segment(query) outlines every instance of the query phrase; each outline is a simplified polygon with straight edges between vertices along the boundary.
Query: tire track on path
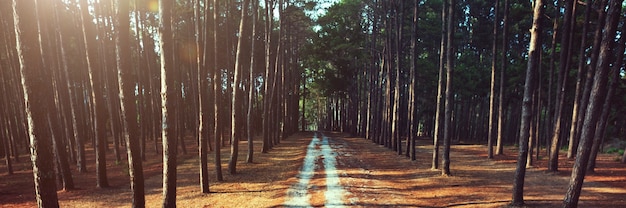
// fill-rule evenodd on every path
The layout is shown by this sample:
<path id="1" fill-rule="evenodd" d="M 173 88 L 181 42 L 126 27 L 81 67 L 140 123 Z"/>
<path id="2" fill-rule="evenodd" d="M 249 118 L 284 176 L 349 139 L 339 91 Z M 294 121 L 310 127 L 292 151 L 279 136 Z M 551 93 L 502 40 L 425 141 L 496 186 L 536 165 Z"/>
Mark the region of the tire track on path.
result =
<path id="1" fill-rule="evenodd" d="M 326 190 L 324 194 L 325 198 L 324 207 L 344 207 L 343 198 L 345 194 L 345 189 L 340 183 L 339 175 L 336 166 L 337 165 L 336 154 L 329 144 L 329 138 L 320 133 L 316 133 L 307 147 L 307 152 L 303 162 L 302 168 L 297 177 L 299 178 L 298 183 L 294 184 L 287 192 L 288 199 L 283 206 L 290 207 L 312 207 L 310 200 L 311 197 L 309 191 L 311 179 L 315 176 L 315 172 L 316 162 L 321 159 L 323 164 L 326 186 Z M 318 134 L 321 135 L 322 139 L 318 138 Z"/>

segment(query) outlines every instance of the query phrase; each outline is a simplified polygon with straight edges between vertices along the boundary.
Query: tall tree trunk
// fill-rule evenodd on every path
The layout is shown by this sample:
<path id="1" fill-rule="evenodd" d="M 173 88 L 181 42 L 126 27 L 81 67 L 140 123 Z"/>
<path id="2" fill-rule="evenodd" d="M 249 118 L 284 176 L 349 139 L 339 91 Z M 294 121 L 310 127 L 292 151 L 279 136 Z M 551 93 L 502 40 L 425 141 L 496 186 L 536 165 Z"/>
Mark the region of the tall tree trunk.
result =
<path id="1" fill-rule="evenodd" d="M 80 3 L 81 12 L 82 32 L 85 50 L 85 58 L 87 65 L 89 77 L 89 81 L 91 90 L 91 96 L 93 109 L 95 138 L 96 142 L 96 162 L 97 184 L 98 187 L 109 187 L 106 172 L 106 117 L 106 107 L 104 104 L 103 88 L 100 82 L 102 71 L 97 64 L 96 58 L 98 54 L 97 50 L 96 37 L 93 30 L 89 27 L 93 19 L 89 13 L 87 6 L 88 4 L 87 0 L 81 0 Z"/>
<path id="2" fill-rule="evenodd" d="M 453 83 L 454 58 L 456 53 L 454 51 L 454 31 L 455 33 L 454 15 L 456 4 L 456 0 L 448 0 L 449 4 L 447 12 L 447 41 L 446 66 L 446 86 L 445 95 L 444 114 L 443 146 L 442 168 L 442 175 L 446 176 L 450 175 L 450 149 L 452 134 L 452 116 L 454 105 L 453 88 Z"/>
<path id="3" fill-rule="evenodd" d="M 446 43 L 447 39 L 446 38 L 447 30 L 446 26 L 447 16 L 447 7 L 449 7 L 448 2 L 444 0 L 443 2 L 441 19 L 442 21 L 442 28 L 440 44 L 439 69 L 438 81 L 438 85 L 436 99 L 436 106 L 434 130 L 433 143 L 433 148 L 432 169 L 439 169 L 439 141 L 442 140 L 442 132 L 441 128 L 443 124 L 441 121 L 442 107 L 444 100 L 443 101 L 444 83 L 444 70 L 446 53 Z"/>
<path id="4" fill-rule="evenodd" d="M 568 152 L 567 154 L 567 158 L 571 159 L 574 157 L 580 132 L 578 130 L 582 121 L 584 116 L 580 116 L 582 111 L 581 108 L 583 108 L 581 99 L 584 82 L 583 81 L 583 75 L 586 72 L 585 67 L 585 58 L 585 52 L 587 48 L 587 41 L 588 22 L 590 17 L 591 11 L 593 4 L 593 0 L 587 0 L 585 12 L 582 33 L 581 43 L 579 51 L 579 57 L 578 66 L 578 70 L 576 78 L 576 84 L 574 100 L 572 114 L 571 127 L 570 127 Z"/>
<path id="5" fill-rule="evenodd" d="M 553 128 L 548 165 L 548 170 L 554 172 L 558 171 L 558 161 L 563 121 L 563 113 L 565 106 L 565 93 L 567 86 L 569 71 L 568 57 L 570 49 L 569 45 L 573 26 L 571 22 L 574 15 L 574 1 L 566 1 L 566 5 L 563 24 L 563 29 L 561 41 L 561 49 L 559 63 L 559 73 L 558 77 L 559 89 L 557 92 L 557 102 L 555 114 L 555 124 Z"/>
<path id="6" fill-rule="evenodd" d="M 417 35 L 418 29 L 419 9 L 419 5 L 421 1 L 415 0 L 413 6 L 413 17 L 412 21 L 411 44 L 410 70 L 409 103 L 409 112 L 408 126 L 409 124 L 408 133 L 407 143 L 409 145 L 406 152 L 410 152 L 409 156 L 414 162 L 416 159 L 416 142 L 418 126 L 417 123 L 420 121 L 416 118 L 417 108 L 417 100 L 415 92 L 417 88 L 417 80 L 416 76 L 417 70 Z"/>
<path id="7" fill-rule="evenodd" d="M 176 188 L 177 174 L 176 170 L 177 162 L 177 134 L 175 126 L 177 121 L 176 118 L 177 113 L 175 109 L 176 102 L 179 98 L 176 92 L 176 83 L 175 77 L 177 72 L 174 68 L 174 61 L 172 29 L 172 11 L 175 1 L 171 0 L 159 0 L 159 9 L 160 18 L 159 27 L 160 44 L 161 52 L 160 56 L 161 64 L 161 90 L 162 112 L 162 134 L 163 156 L 163 207 L 176 207 Z"/>
<path id="8" fill-rule="evenodd" d="M 258 0 L 252 0 L 252 26 L 251 45 L 250 49 L 251 53 L 250 65 L 248 93 L 248 104 L 246 120 L 247 132 L 248 150 L 246 159 L 247 163 L 252 163 L 253 161 L 254 148 L 253 139 L 254 136 L 252 120 L 253 122 L 253 102 L 257 99 L 254 99 L 255 83 L 255 77 L 254 73 L 255 63 L 256 62 L 255 57 L 256 37 L 257 33 L 256 29 L 258 13 Z M 304 123 L 304 115 L 302 118 Z M 303 126 L 303 132 L 304 130 L 304 125 Z"/>
<path id="9" fill-rule="evenodd" d="M 497 45 L 498 28 L 499 22 L 498 16 L 499 4 L 499 0 L 494 1 L 494 20 L 492 36 L 493 41 L 492 42 L 492 60 L 491 77 L 489 106 L 488 143 L 488 158 L 493 158 L 493 145 L 495 125 L 495 92 L 496 74 L 497 54 L 498 56 Z"/>
<path id="10" fill-rule="evenodd" d="M 586 108 L 588 104 L 594 76 L 597 70 L 596 65 L 599 55 L 601 47 L 602 36 L 603 26 L 606 20 L 606 10 L 599 10 L 598 21 L 595 32 L 594 40 L 591 52 L 591 60 L 586 71 L 586 74 L 583 89 L 581 93 L 580 107 L 578 113 L 578 119 L 577 123 L 579 124 L 576 129 L 577 135 L 575 135 L 579 137 L 582 130 L 582 124 L 584 119 L 586 115 Z M 605 8 L 607 4 L 608 0 L 601 0 L 600 3 L 600 8 Z"/>
<path id="11" fill-rule="evenodd" d="M 587 167 L 594 135 L 596 130 L 596 126 L 602 110 L 602 102 L 606 95 L 608 76 L 608 68 L 612 58 L 613 50 L 611 46 L 614 42 L 614 38 L 616 33 L 616 29 L 620 19 L 621 7 L 623 0 L 614 0 L 610 2 L 607 14 L 607 19 L 603 32 L 599 56 L 596 65 L 597 70 L 594 79 L 587 107 L 579 144 L 576 157 L 576 161 L 573 167 L 570 181 L 563 203 L 563 207 L 577 207 Z"/>
<path id="12" fill-rule="evenodd" d="M 498 116 L 496 150 L 496 155 L 501 155 L 504 153 L 503 150 L 504 125 L 505 119 L 504 98 L 504 92 L 506 88 L 505 83 L 505 74 L 509 60 L 508 57 L 508 35 L 509 13 L 509 0 L 504 0 L 503 24 L 502 33 L 502 57 L 501 64 L 499 93 L 498 98 L 499 98 L 498 105 Z"/>
<path id="13" fill-rule="evenodd" d="M 401 67 L 402 63 L 401 62 L 403 54 L 402 51 L 402 31 L 403 5 L 402 1 L 397 1 L 399 5 L 394 5 L 394 24 L 395 34 L 394 43 L 395 63 L 393 73 L 395 77 L 394 86 L 393 105 L 391 113 L 391 126 L 392 130 L 391 134 L 392 138 L 391 139 L 392 149 L 398 152 L 400 156 L 402 153 L 402 148 L 399 147 L 401 146 L 400 119 L 401 97 L 401 86 L 402 76 Z"/>
<path id="14" fill-rule="evenodd" d="M 272 38 L 271 31 L 272 33 L 273 12 L 272 8 L 273 0 L 265 0 L 265 26 L 264 30 L 265 50 L 265 72 L 263 86 L 264 84 L 263 107 L 263 113 L 262 126 L 263 136 L 262 153 L 266 153 L 270 150 L 269 127 L 269 122 L 268 124 L 269 116 L 269 108 L 270 110 L 269 101 L 269 80 L 271 66 L 270 62 L 271 58 L 271 48 Z"/>
<path id="15" fill-rule="evenodd" d="M 241 18 L 239 28 L 239 38 L 236 51 L 236 55 L 234 77 L 231 112 L 231 154 L 229 160 L 228 169 L 230 174 L 236 174 L 236 168 L 238 156 L 239 142 L 241 136 L 239 128 L 243 126 L 239 118 L 242 114 L 238 109 L 242 104 L 242 100 L 239 94 L 243 93 L 240 85 L 242 77 L 241 75 L 242 71 L 244 59 L 242 48 L 244 43 L 244 39 L 247 34 L 249 29 L 245 25 L 248 20 L 248 12 L 250 0 L 244 0 L 243 3 L 241 13 Z"/>
<path id="16" fill-rule="evenodd" d="M 524 181 L 526 170 L 529 137 L 532 118 L 532 95 L 535 90 L 535 78 L 537 70 L 540 68 L 541 38 L 540 36 L 542 31 L 541 24 L 541 19 L 544 11 L 542 0 L 536 0 L 533 11 L 533 22 L 531 30 L 531 38 L 528 53 L 528 66 L 526 72 L 523 101 L 522 106 L 522 115 L 519 133 L 520 133 L 519 142 L 519 150 L 517 162 L 516 173 L 515 171 L 511 206 L 522 206 L 524 203 L 523 195 L 524 187 Z"/>
<path id="17" fill-rule="evenodd" d="M 41 47 L 37 6 L 37 2 L 33 0 L 14 0 L 12 5 L 16 39 L 17 53 L 20 64 L 20 72 L 25 101 L 25 110 L 27 117 L 28 131 L 30 143 L 30 150 L 36 197 L 38 207 L 59 207 L 56 189 L 52 147 L 52 137 L 49 123 L 47 119 L 50 112 L 48 108 L 52 105 L 52 83 L 49 75 L 48 70 L 44 70 L 43 57 L 41 53 Z"/>
<path id="18" fill-rule="evenodd" d="M 214 140 L 215 152 L 214 161 L 217 181 L 223 181 L 222 171 L 221 164 L 221 150 L 222 144 L 221 140 L 222 136 L 222 124 L 219 122 L 221 114 L 222 90 L 222 75 L 221 66 L 222 65 L 218 64 L 219 56 L 218 44 L 220 36 L 219 36 L 218 25 L 220 20 L 219 5 L 219 0 L 213 0 L 213 24 L 214 34 L 213 38 L 214 46 L 214 68 L 213 77 L 214 97 L 214 127 Z"/>
<path id="19" fill-rule="evenodd" d="M 126 0 L 120 0 L 118 3 L 118 34 L 116 44 L 119 91 L 119 93 L 123 123 L 124 135 L 126 143 L 131 189 L 133 193 L 133 207 L 145 207 L 145 198 L 143 170 L 139 142 L 139 136 L 137 120 L 137 111 L 135 93 L 135 81 L 133 78 L 133 71 L 131 63 L 130 44 L 130 22 L 129 13 L 130 2 Z"/>
<path id="20" fill-rule="evenodd" d="M 200 189 L 202 193 L 209 193 L 208 167 L 207 160 L 207 148 L 208 126 L 208 117 L 204 109 L 206 101 L 205 97 L 207 93 L 205 84 L 206 80 L 206 74 L 205 67 L 202 62 L 202 57 L 201 55 L 203 50 L 202 45 L 202 25 L 200 9 L 200 0 L 194 0 L 194 7 L 195 31 L 196 41 L 196 49 L 197 85 L 197 100 L 198 112 L 197 129 L 198 143 L 199 165 Z M 208 8 L 208 5 L 204 6 Z"/>

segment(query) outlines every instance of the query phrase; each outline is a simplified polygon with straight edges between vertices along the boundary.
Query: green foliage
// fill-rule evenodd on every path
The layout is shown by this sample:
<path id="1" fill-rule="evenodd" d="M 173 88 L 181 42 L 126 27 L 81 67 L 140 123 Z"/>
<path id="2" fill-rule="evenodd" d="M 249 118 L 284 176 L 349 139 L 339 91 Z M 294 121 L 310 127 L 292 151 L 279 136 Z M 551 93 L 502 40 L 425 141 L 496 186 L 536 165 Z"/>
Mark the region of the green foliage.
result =
<path id="1" fill-rule="evenodd" d="M 610 147 L 612 148 L 609 148 L 604 152 L 608 154 L 612 154 L 623 155 L 624 153 L 624 149 L 622 148 Z"/>

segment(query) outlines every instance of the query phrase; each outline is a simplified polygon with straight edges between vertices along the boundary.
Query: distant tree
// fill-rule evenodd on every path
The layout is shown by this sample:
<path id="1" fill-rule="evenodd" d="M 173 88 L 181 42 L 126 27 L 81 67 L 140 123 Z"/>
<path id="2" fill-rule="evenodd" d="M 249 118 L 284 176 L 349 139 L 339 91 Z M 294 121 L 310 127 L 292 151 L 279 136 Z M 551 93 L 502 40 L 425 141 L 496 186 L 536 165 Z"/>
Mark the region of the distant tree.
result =
<path id="1" fill-rule="evenodd" d="M 37 6 L 37 2 L 33 0 L 13 0 L 12 6 L 14 14 L 13 18 L 16 38 L 17 54 L 20 65 L 20 72 L 25 101 L 25 107 L 28 123 L 28 134 L 30 141 L 30 151 L 33 171 L 36 199 L 38 207 L 59 207 L 55 180 L 54 161 L 54 156 L 52 150 L 52 137 L 48 120 L 50 107 L 53 103 L 52 82 L 49 70 L 45 70 L 41 48 L 39 25 Z"/>
<path id="2" fill-rule="evenodd" d="M 514 180 L 511 206 L 522 206 L 524 203 L 523 195 L 525 172 L 526 174 L 526 167 L 530 129 L 532 118 L 532 96 L 535 90 L 535 77 L 539 68 L 541 52 L 541 39 L 540 37 L 542 29 L 541 24 L 541 19 L 543 15 L 544 5 L 543 0 L 538 0 L 534 2 L 533 17 L 533 24 L 530 31 L 531 37 L 528 53 L 528 61 L 524 89 L 524 95 L 522 107 L 522 118 L 520 127 L 519 150 L 515 175 Z"/>

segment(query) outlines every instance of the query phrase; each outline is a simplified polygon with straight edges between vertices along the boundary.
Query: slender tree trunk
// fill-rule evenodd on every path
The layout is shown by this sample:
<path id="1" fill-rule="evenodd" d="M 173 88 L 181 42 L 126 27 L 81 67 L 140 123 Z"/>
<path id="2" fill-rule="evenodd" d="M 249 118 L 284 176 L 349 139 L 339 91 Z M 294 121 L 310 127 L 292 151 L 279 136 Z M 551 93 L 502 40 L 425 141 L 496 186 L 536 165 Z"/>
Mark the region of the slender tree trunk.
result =
<path id="1" fill-rule="evenodd" d="M 533 3 L 535 3 L 533 13 L 533 22 L 531 30 L 531 38 L 528 53 L 528 66 L 526 72 L 526 78 L 524 89 L 524 94 L 522 106 L 522 117 L 520 126 L 519 149 L 517 164 L 514 180 L 511 206 L 520 206 L 524 205 L 523 192 L 524 194 L 524 181 L 526 170 L 529 137 L 532 118 L 532 95 L 535 90 L 535 80 L 536 73 L 539 68 L 541 48 L 541 38 L 540 36 L 542 31 L 541 24 L 541 20 L 544 8 L 542 0 L 538 0 Z"/>
<path id="2" fill-rule="evenodd" d="M 409 118 L 408 123 L 409 125 L 407 142 L 410 146 L 407 148 L 407 152 L 410 152 L 409 156 L 414 162 L 416 159 L 416 146 L 417 130 L 419 120 L 416 118 L 417 108 L 417 100 L 415 92 L 417 88 L 417 80 L 416 76 L 417 70 L 417 35 L 418 29 L 419 9 L 419 5 L 421 1 L 415 0 L 413 6 L 412 32 L 411 33 L 411 55 L 410 72 L 409 101 Z"/>
<path id="3" fill-rule="evenodd" d="M 588 104 L 590 94 L 594 76 L 597 70 L 596 65 L 600 51 L 602 37 L 603 26 L 605 22 L 606 11 L 601 9 L 598 16 L 598 21 L 595 32 L 594 40 L 591 53 L 591 60 L 586 71 L 587 71 L 584 83 L 584 87 L 581 93 L 580 107 L 578 113 L 577 129 L 576 127 L 577 136 L 580 137 L 580 133 L 582 130 L 582 124 L 584 119 L 586 115 L 586 107 Z M 608 0 L 602 0 L 600 8 L 605 8 Z"/>
<path id="4" fill-rule="evenodd" d="M 25 110 L 27 117 L 28 131 L 30 143 L 30 151 L 33 170 L 34 183 L 36 200 L 38 207 L 59 207 L 56 189 L 52 147 L 52 137 L 49 123 L 47 119 L 50 112 L 48 108 L 52 105 L 52 83 L 47 70 L 44 70 L 43 57 L 41 53 L 41 46 L 39 28 L 39 18 L 37 10 L 37 2 L 33 0 L 14 0 L 12 5 L 16 39 L 17 53 L 20 64 L 20 72 L 25 101 Z"/>
<path id="5" fill-rule="evenodd" d="M 443 145 L 444 145 L 442 161 L 442 175 L 447 176 L 451 175 L 450 170 L 450 146 L 453 131 L 452 128 L 452 116 L 454 105 L 453 88 L 453 81 L 454 59 L 455 55 L 454 48 L 454 31 L 455 33 L 454 15 L 456 4 L 456 0 L 448 0 L 449 4 L 447 16 L 448 17 L 447 24 L 447 47 L 446 60 L 446 81 L 445 102 L 444 106 L 445 110 L 444 116 Z"/>
<path id="6" fill-rule="evenodd" d="M 159 0 L 159 9 L 160 18 L 159 27 L 160 44 L 161 52 L 160 56 L 161 64 L 161 90 L 162 112 L 162 134 L 163 156 L 163 207 L 176 207 L 176 188 L 177 174 L 176 169 L 177 161 L 177 134 L 175 126 L 177 121 L 175 106 L 179 94 L 175 92 L 176 88 L 175 76 L 177 71 L 174 69 L 173 56 L 174 58 L 173 48 L 172 25 L 172 11 L 175 1 L 171 0 Z"/>
<path id="7" fill-rule="evenodd" d="M 238 43 L 237 45 L 233 87 L 231 115 L 231 153 L 228 166 L 229 173 L 233 175 L 236 174 L 236 168 L 238 156 L 239 142 L 241 136 L 239 128 L 243 126 L 238 117 L 242 115 L 238 109 L 242 104 L 241 98 L 239 94 L 243 93 L 240 86 L 241 81 L 242 65 L 245 60 L 244 59 L 242 48 L 244 40 L 244 36 L 246 36 L 248 32 L 248 28 L 244 25 L 248 22 L 248 12 L 250 0 L 244 0 L 242 7 L 241 14 L 241 18 L 238 32 L 240 33 Z"/>
<path id="8" fill-rule="evenodd" d="M 569 137 L 569 145 L 567 157 L 568 159 L 572 159 L 574 157 L 580 132 L 578 130 L 584 116 L 580 116 L 583 111 L 580 109 L 585 106 L 581 106 L 582 102 L 582 92 L 584 83 L 583 80 L 583 74 L 585 74 L 585 62 L 586 58 L 579 58 L 578 65 L 578 70 L 576 78 L 576 84 L 574 100 L 572 115 L 571 125 Z M 579 51 L 579 57 L 585 57 L 585 52 L 587 48 L 587 41 L 588 22 L 590 17 L 591 11 L 593 4 L 593 0 L 589 0 L 585 3 L 587 4 L 585 11 L 582 33 L 581 43 Z"/>
<path id="9" fill-rule="evenodd" d="M 250 65 L 248 93 L 248 104 L 246 120 L 247 132 L 248 150 L 246 159 L 247 163 L 253 163 L 254 146 L 253 142 L 254 132 L 252 131 L 253 127 L 252 123 L 253 119 L 253 102 L 257 99 L 254 99 L 255 83 L 255 76 L 254 72 L 255 64 L 255 54 L 256 40 L 257 30 L 256 32 L 258 5 L 258 0 L 252 0 L 252 26 L 251 45 L 250 49 L 251 53 Z M 304 124 L 304 115 L 302 118 Z M 304 132 L 304 126 L 303 129 Z"/>
<path id="10" fill-rule="evenodd" d="M 502 55 L 500 77 L 500 86 L 498 98 L 499 98 L 498 105 L 498 121 L 497 134 L 496 151 L 496 155 L 500 155 L 504 154 L 503 149 L 503 143 L 505 119 L 506 114 L 504 104 L 504 92 L 506 88 L 505 83 L 505 75 L 509 59 L 508 58 L 508 35 L 509 13 L 509 0 L 504 0 L 504 7 L 502 35 Z"/>
<path id="11" fill-rule="evenodd" d="M 442 29 L 440 45 L 439 70 L 436 106 L 434 130 L 433 143 L 433 150 L 432 169 L 439 169 L 439 141 L 442 140 L 442 132 L 441 128 L 443 124 L 441 121 L 442 107 L 444 100 L 443 101 L 444 83 L 444 70 L 447 45 L 446 43 L 447 39 L 446 38 L 447 30 L 446 26 L 447 16 L 447 7 L 449 7 L 448 2 L 444 0 L 443 2 L 441 19 L 442 21 Z"/>
<path id="12" fill-rule="evenodd" d="M 269 124 L 270 116 L 270 101 L 269 96 L 270 92 L 270 71 L 272 67 L 271 63 L 271 56 L 272 32 L 273 28 L 272 24 L 273 20 L 273 9 L 272 11 L 273 4 L 273 0 L 265 0 L 265 65 L 265 73 L 263 85 L 264 85 L 263 108 L 263 117 L 262 121 L 263 137 L 262 153 L 267 153 L 269 150 L 271 145 L 270 136 L 270 122 Z"/>
<path id="13" fill-rule="evenodd" d="M 106 117 L 106 108 L 102 91 L 103 88 L 100 82 L 100 75 L 102 71 L 95 60 L 98 54 L 95 35 L 93 30 L 91 30 L 89 25 L 92 21 L 92 18 L 87 8 L 88 0 L 81 0 L 80 2 L 81 12 L 82 32 L 85 50 L 85 58 L 87 65 L 89 77 L 89 81 L 91 90 L 91 96 L 93 109 L 95 138 L 96 142 L 96 162 L 97 184 L 98 187 L 109 187 L 106 172 Z"/>
<path id="14" fill-rule="evenodd" d="M 222 171 L 221 164 L 221 151 L 222 143 L 221 145 L 222 124 L 219 122 L 221 114 L 222 90 L 222 73 L 220 64 L 218 64 L 219 56 L 219 49 L 218 45 L 220 36 L 219 36 L 218 25 L 220 20 L 219 5 L 219 0 L 213 0 L 213 20 L 214 34 L 213 38 L 214 46 L 214 70 L 213 74 L 214 100 L 214 133 L 214 139 L 215 153 L 214 160 L 217 181 L 223 181 Z"/>
<path id="15" fill-rule="evenodd" d="M 492 36 L 493 41 L 492 44 L 492 60 L 491 77 L 489 106 L 488 143 L 488 157 L 489 159 L 493 158 L 493 142 L 495 135 L 495 103 L 495 92 L 496 74 L 497 54 L 498 56 L 497 45 L 498 28 L 499 22 L 498 16 L 499 4 L 499 0 L 494 1 L 494 22 Z"/>
<path id="16" fill-rule="evenodd" d="M 610 2 L 607 14 L 607 20 L 603 30 L 602 40 L 600 48 L 600 53 L 596 65 L 597 70 L 594 79 L 587 107 L 579 144 L 576 157 L 576 161 L 573 167 L 570 181 L 563 203 L 563 207 L 577 207 L 579 198 L 584 180 L 586 172 L 594 135 L 596 130 L 596 126 L 602 110 L 602 102 L 606 96 L 608 77 L 608 68 L 612 58 L 613 50 L 611 46 L 613 44 L 617 26 L 619 22 L 621 10 L 622 0 L 615 0 Z"/>
<path id="17" fill-rule="evenodd" d="M 558 161 L 563 121 L 563 111 L 565 107 L 565 95 L 567 87 L 569 68 L 568 60 L 569 60 L 568 54 L 570 50 L 570 44 L 571 32 L 573 28 L 571 22 L 572 22 L 574 6 L 573 7 L 574 1 L 566 1 L 566 5 L 563 24 L 563 29 L 561 41 L 561 49 L 559 63 L 559 90 L 557 92 L 557 102 L 555 114 L 555 123 L 552 134 L 549 159 L 548 164 L 548 170 L 554 172 L 558 171 Z"/>
<path id="18" fill-rule="evenodd" d="M 129 165 L 130 185 L 133 193 L 133 207 L 145 207 L 145 196 L 143 170 L 141 157 L 141 153 L 137 120 L 137 111 L 135 93 L 135 81 L 132 76 L 133 69 L 131 64 L 130 45 L 130 24 L 129 1 L 123 0 L 118 1 L 118 25 L 119 29 L 116 44 L 119 91 L 120 100 L 123 123 L 124 135 L 126 143 L 128 163 Z"/>
<path id="19" fill-rule="evenodd" d="M 559 34 L 559 21 L 558 17 L 560 14 L 560 10 L 556 8 L 558 8 L 558 0 L 555 4 L 554 15 L 552 18 L 553 26 L 552 31 L 550 53 L 550 62 L 548 84 L 547 108 L 546 119 L 547 123 L 544 130 L 547 135 L 545 143 L 546 145 L 546 154 L 551 155 L 549 146 L 551 141 L 547 138 L 552 138 L 552 133 L 554 121 L 554 102 L 551 100 L 555 97 L 553 91 L 556 90 L 554 86 L 554 78 L 556 58 L 556 52 L 557 38 Z"/>
<path id="20" fill-rule="evenodd" d="M 200 170 L 199 171 L 200 189 L 202 193 L 209 193 L 208 165 L 207 162 L 207 147 L 208 127 L 207 129 L 208 118 L 204 109 L 206 101 L 205 96 L 207 91 L 205 86 L 206 78 L 206 74 L 205 67 L 202 62 L 201 52 L 203 51 L 201 20 L 200 0 L 194 0 L 194 7 L 195 31 L 196 41 L 196 51 L 197 83 L 198 87 L 197 92 L 198 97 L 197 98 L 198 114 L 197 127 L 199 163 Z M 204 6 L 208 8 L 208 5 Z"/>

